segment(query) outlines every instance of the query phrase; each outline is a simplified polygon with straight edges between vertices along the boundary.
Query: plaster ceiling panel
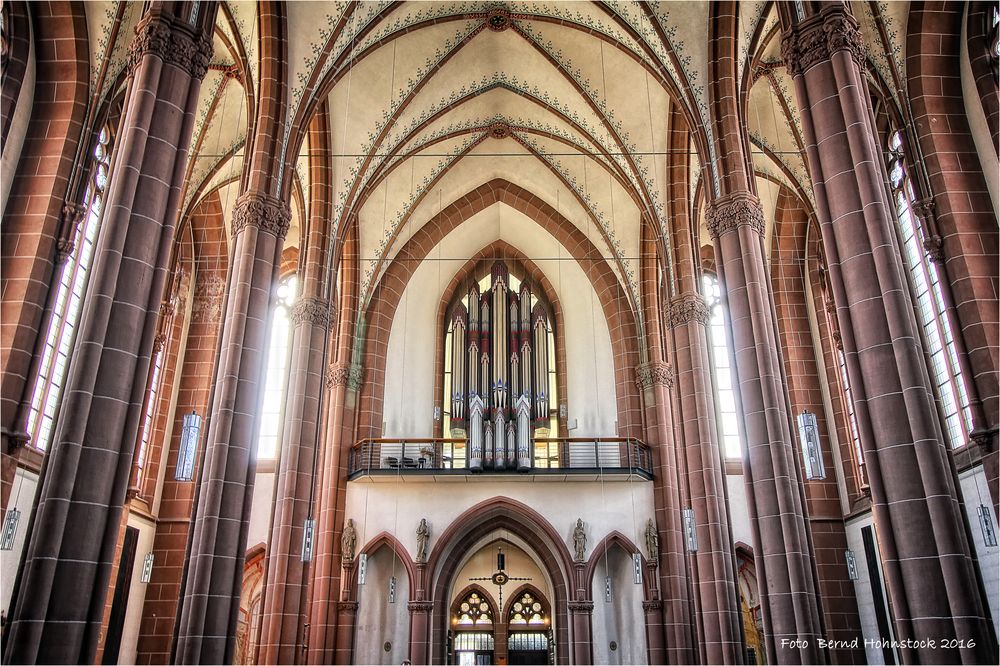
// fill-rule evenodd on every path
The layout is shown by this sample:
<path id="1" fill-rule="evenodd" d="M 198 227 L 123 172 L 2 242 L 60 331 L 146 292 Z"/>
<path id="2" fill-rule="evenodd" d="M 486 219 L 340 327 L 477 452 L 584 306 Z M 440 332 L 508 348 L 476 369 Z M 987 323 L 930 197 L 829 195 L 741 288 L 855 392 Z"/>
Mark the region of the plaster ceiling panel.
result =
<path id="1" fill-rule="evenodd" d="M 135 35 L 135 28 L 142 14 L 142 3 L 136 2 L 95 1 L 83 3 L 87 24 L 90 61 L 91 94 L 97 95 L 101 99 L 111 91 L 111 87 L 127 66 L 128 54 L 128 47 Z"/>
<path id="2" fill-rule="evenodd" d="M 739 26 L 737 32 L 737 52 L 739 72 L 741 74 L 737 79 L 738 83 L 743 81 L 742 73 L 749 64 L 751 60 L 750 48 L 758 24 L 762 19 L 764 11 L 768 3 L 762 0 L 739 2 Z"/>
<path id="3" fill-rule="evenodd" d="M 287 2 L 285 8 L 288 34 L 295 37 L 285 41 L 289 85 L 287 89 L 290 110 L 296 108 L 297 94 L 301 95 L 302 85 L 310 76 L 317 64 L 329 38 L 333 33 L 349 3 L 335 2 Z"/>
<path id="4" fill-rule="evenodd" d="M 765 178 L 757 177 L 756 181 L 757 195 L 760 201 L 764 215 L 765 225 L 765 232 L 764 245 L 766 254 L 769 258 L 771 252 L 773 231 L 775 226 L 775 216 L 777 199 L 780 188 L 779 184 L 769 179 Z"/>
<path id="5" fill-rule="evenodd" d="M 707 107 L 707 90 L 709 51 L 709 41 L 706 37 L 708 33 L 710 2 L 657 2 L 652 4 L 654 15 L 660 24 L 681 64 L 684 75 L 694 94 L 700 108 Z"/>
<path id="6" fill-rule="evenodd" d="M 909 6 L 908 2 L 891 3 L 881 2 L 872 3 L 853 0 L 851 4 L 852 13 L 859 23 L 867 55 L 879 76 L 899 103 L 904 91 L 905 73 L 904 43 L 906 32 L 906 22 Z M 890 10 L 889 5 L 901 5 Z"/>
<path id="7" fill-rule="evenodd" d="M 253 81 L 259 81 L 258 34 L 257 15 L 256 8 L 257 4 L 256 0 L 226 0 L 225 5 L 225 10 L 220 10 L 230 17 L 241 42 L 247 59 L 247 68 Z"/>
<path id="8" fill-rule="evenodd" d="M 185 196 L 185 205 L 189 204 L 194 197 L 198 196 L 203 180 L 218 168 L 219 164 L 244 145 L 248 127 L 245 103 L 245 91 L 238 81 L 215 70 L 210 70 L 202 86 L 196 122 L 192 140 L 192 160 L 189 166 Z"/>

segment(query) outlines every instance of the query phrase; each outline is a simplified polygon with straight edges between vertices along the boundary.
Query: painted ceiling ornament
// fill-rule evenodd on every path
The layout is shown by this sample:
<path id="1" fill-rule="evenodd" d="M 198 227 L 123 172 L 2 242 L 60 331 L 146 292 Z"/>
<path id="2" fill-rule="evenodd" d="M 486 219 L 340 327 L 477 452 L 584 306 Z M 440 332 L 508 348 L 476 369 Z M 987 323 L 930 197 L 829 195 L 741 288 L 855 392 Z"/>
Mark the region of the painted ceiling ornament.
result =
<path id="1" fill-rule="evenodd" d="M 669 323 L 671 328 L 685 325 L 691 322 L 707 325 L 710 319 L 710 312 L 704 298 L 696 292 L 688 292 L 670 300 L 669 305 Z"/>
<path id="2" fill-rule="evenodd" d="M 815 65 L 828 60 L 837 52 L 847 50 L 855 61 L 863 68 L 866 61 L 866 51 L 857 21 L 840 7 L 835 7 L 810 17 L 799 23 L 783 37 L 781 47 L 782 57 L 792 76 L 800 75 Z"/>
<path id="3" fill-rule="evenodd" d="M 505 139 L 511 135 L 511 127 L 505 122 L 501 121 L 497 121 L 491 124 L 489 132 L 490 136 L 495 139 Z"/>
<path id="4" fill-rule="evenodd" d="M 507 29 L 511 26 L 511 17 L 510 13 L 506 8 L 500 7 L 492 8 L 487 14 L 486 19 L 486 24 L 489 29 L 495 32 L 501 32 Z"/>
<path id="5" fill-rule="evenodd" d="M 254 192 L 247 192 L 238 198 L 233 212 L 232 229 L 232 236 L 236 236 L 248 226 L 257 227 L 259 231 L 271 234 L 280 240 L 284 239 L 290 227 L 291 214 L 290 207 L 279 199 L 266 195 Z"/>
<path id="6" fill-rule="evenodd" d="M 742 227 L 748 227 L 760 235 L 764 236 L 765 226 L 763 211 L 758 199 L 750 193 L 738 192 L 720 198 L 711 203 L 706 214 L 706 225 L 712 238 L 717 239 Z"/>

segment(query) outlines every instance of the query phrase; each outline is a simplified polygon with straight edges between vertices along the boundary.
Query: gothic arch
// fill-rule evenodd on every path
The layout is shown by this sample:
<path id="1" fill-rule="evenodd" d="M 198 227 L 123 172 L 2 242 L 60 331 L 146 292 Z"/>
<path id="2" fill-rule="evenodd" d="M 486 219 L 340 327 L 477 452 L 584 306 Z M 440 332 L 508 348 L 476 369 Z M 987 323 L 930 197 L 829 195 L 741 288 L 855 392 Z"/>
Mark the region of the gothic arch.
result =
<path id="1" fill-rule="evenodd" d="M 627 305 L 629 301 L 615 273 L 586 236 L 571 222 L 537 196 L 506 180 L 494 179 L 475 189 L 445 208 L 417 231 L 392 260 L 374 289 L 365 317 L 364 363 L 366 378 L 360 401 L 360 438 L 377 436 L 382 420 L 383 397 L 378 393 L 384 389 L 386 355 L 393 317 L 408 283 L 416 269 L 438 242 L 468 219 L 497 202 L 503 203 L 526 215 L 553 236 L 578 263 L 589 279 L 601 303 L 611 336 L 618 407 L 619 436 L 638 436 L 641 425 L 640 403 L 632 372 L 638 363 L 640 339 L 635 315 Z"/>
<path id="2" fill-rule="evenodd" d="M 571 574 L 574 570 L 572 559 L 563 539 L 544 517 L 527 505 L 507 497 L 500 496 L 484 501 L 470 508 L 453 521 L 437 540 L 428 560 L 427 569 L 431 578 L 430 597 L 434 602 L 431 624 L 431 663 L 443 663 L 444 628 L 450 603 L 446 592 L 466 552 L 483 537 L 497 529 L 504 529 L 518 536 L 528 544 L 540 560 L 540 567 L 549 577 L 552 583 L 554 602 L 551 606 L 555 622 L 555 636 L 559 664 L 569 663 L 570 653 L 568 618 L 568 603 L 572 593 Z"/>
<path id="3" fill-rule="evenodd" d="M 600 541 L 594 548 L 587 562 L 584 577 L 586 593 L 591 593 L 596 568 L 604 556 L 612 547 L 619 547 L 630 557 L 634 554 L 640 554 L 644 570 L 647 562 L 638 547 L 627 537 L 618 530 L 613 530 Z M 649 585 L 648 577 L 644 575 L 644 591 L 648 591 Z"/>
<path id="4" fill-rule="evenodd" d="M 385 547 L 397 557 L 405 567 L 411 592 L 416 590 L 418 579 L 413 561 L 405 547 L 395 536 L 384 531 L 374 537 L 358 552 L 358 556 L 363 555 L 373 555 L 381 548 Z M 358 585 L 357 576 L 352 576 L 349 582 L 351 599 L 357 599 Z"/>

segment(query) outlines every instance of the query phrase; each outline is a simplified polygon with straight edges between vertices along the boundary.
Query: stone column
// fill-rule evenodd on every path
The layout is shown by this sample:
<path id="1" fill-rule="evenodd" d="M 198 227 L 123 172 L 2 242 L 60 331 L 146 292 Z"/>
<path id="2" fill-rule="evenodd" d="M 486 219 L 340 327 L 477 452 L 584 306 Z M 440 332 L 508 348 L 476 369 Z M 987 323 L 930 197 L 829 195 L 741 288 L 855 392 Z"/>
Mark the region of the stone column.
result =
<path id="1" fill-rule="evenodd" d="M 681 518 L 681 503 L 676 454 L 673 439 L 669 392 L 673 386 L 674 379 L 673 368 L 663 361 L 653 361 L 638 366 L 636 382 L 646 408 L 646 424 L 654 453 L 655 469 L 656 519 L 661 548 L 657 555 L 660 589 L 662 589 L 662 614 L 667 662 L 681 664 L 694 662 L 693 625 L 690 610 L 690 593 Z"/>
<path id="2" fill-rule="evenodd" d="M 707 213 L 707 226 L 714 240 L 718 267 L 728 305 L 727 318 L 732 339 L 731 352 L 745 441 L 744 474 L 753 534 L 758 580 L 767 582 L 761 591 L 761 605 L 769 659 L 777 663 L 825 663 L 826 655 L 817 642 L 823 635 L 808 529 L 805 518 L 795 442 L 791 430 L 767 267 L 765 258 L 763 213 L 757 198 L 745 191 L 736 191 L 713 201 Z"/>
<path id="3" fill-rule="evenodd" d="M 645 618 L 648 664 L 666 664 L 666 654 L 663 640 L 662 623 L 662 602 L 658 599 L 643 601 L 642 606 Z M 655 571 L 650 571 L 651 575 L 655 575 Z"/>
<path id="4" fill-rule="evenodd" d="M 694 512 L 699 549 L 691 556 L 692 572 L 691 577 L 698 609 L 698 623 L 701 630 L 701 658 L 704 663 L 721 664 L 743 663 L 743 647 L 735 573 L 734 550 L 731 535 L 723 457 L 718 438 L 708 341 L 709 312 L 702 296 L 691 290 L 671 300 L 669 304 L 669 320 L 675 349 L 677 398 L 684 409 L 679 414 L 684 466 L 690 505 Z"/>
<path id="5" fill-rule="evenodd" d="M 867 416 L 861 437 L 871 490 L 876 530 L 898 640 L 937 638 L 938 647 L 904 647 L 900 652 L 905 663 L 986 663 L 996 659 L 996 639 L 985 609 L 967 536 L 959 489 L 942 431 L 894 226 L 894 208 L 884 184 L 885 176 L 863 69 L 865 55 L 858 24 L 839 4 L 801 21 L 785 34 L 782 51 L 794 78 L 832 288 L 857 412 Z M 943 645 L 948 638 L 965 642 L 963 647 Z"/>
<path id="6" fill-rule="evenodd" d="M 178 629 L 176 660 L 182 663 L 232 663 L 249 518 L 256 465 L 256 445 L 267 355 L 270 309 L 283 241 L 290 223 L 289 205 L 259 192 L 248 192 L 238 199 L 233 215 L 233 263 L 226 301 L 214 393 L 190 545 L 188 567 Z"/>
<path id="7" fill-rule="evenodd" d="M 208 3 L 196 25 L 169 13 L 169 4 L 154 3 L 137 28 L 137 35 L 129 50 L 130 80 L 118 142 L 118 154 L 104 204 L 104 218 L 59 418 L 55 429 L 14 602 L 5 655 L 7 663 L 85 663 L 94 660 L 129 477 L 160 302 L 164 288 L 200 86 L 212 52 L 210 37 L 217 5 Z"/>
<path id="8" fill-rule="evenodd" d="M 435 604 L 431 601 L 410 601 L 407 606 L 410 613 L 410 644 L 409 659 L 414 664 L 428 664 L 429 648 L 428 638 L 429 630 L 429 620 Z"/>
<path id="9" fill-rule="evenodd" d="M 571 663 L 579 665 L 588 665 L 593 663 L 592 636 L 591 628 L 594 603 L 590 601 L 569 601 L 568 606 L 572 628 L 572 659 Z"/>

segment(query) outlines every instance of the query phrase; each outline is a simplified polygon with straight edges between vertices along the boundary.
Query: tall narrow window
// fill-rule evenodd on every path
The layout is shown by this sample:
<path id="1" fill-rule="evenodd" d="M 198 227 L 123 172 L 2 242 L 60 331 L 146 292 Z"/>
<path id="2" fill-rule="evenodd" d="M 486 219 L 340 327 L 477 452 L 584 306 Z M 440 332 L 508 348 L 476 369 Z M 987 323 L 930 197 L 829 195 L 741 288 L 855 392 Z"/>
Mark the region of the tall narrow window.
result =
<path id="1" fill-rule="evenodd" d="M 75 252 L 67 258 L 60 277 L 49 327 L 45 334 L 45 343 L 39 368 L 39 373 L 32 395 L 28 423 L 31 444 L 41 450 L 47 449 L 51 440 L 55 417 L 61 400 L 77 326 L 91 266 L 100 223 L 104 197 L 108 183 L 112 147 L 110 133 L 106 127 L 101 133 L 94 151 L 89 183 L 83 201 L 84 212 Z"/>
<path id="2" fill-rule="evenodd" d="M 705 274 L 702 279 L 702 290 L 710 311 L 709 334 L 712 352 L 712 359 L 717 413 L 720 425 L 723 452 L 727 458 L 741 458 L 742 449 L 738 426 L 737 405 L 730 358 L 720 286 L 717 277 Z"/>
<path id="3" fill-rule="evenodd" d="M 143 416 L 143 423 L 137 458 L 137 465 L 141 474 L 145 467 L 147 451 L 153 428 L 154 417 L 162 372 L 163 358 L 166 353 L 161 340 L 159 348 L 154 351 L 153 365 L 149 382 L 149 389 Z"/>
<path id="4" fill-rule="evenodd" d="M 284 399 L 287 382 L 291 333 L 290 309 L 296 297 L 297 281 L 294 275 L 282 280 L 277 289 L 277 302 L 272 322 L 261 424 L 257 452 L 258 458 L 274 458 L 277 454 L 279 441 L 281 434 L 281 416 L 284 406 Z"/>
<path id="5" fill-rule="evenodd" d="M 908 270 L 915 300 L 917 318 L 922 328 L 930 362 L 930 370 L 943 416 L 945 434 L 952 448 L 962 447 L 968 442 L 972 421 L 966 384 L 960 367 L 951 318 L 945 304 L 938 268 L 935 262 L 929 260 L 924 249 L 928 240 L 914 212 L 915 195 L 906 165 L 901 132 L 895 132 L 890 139 L 889 177 L 895 204 L 903 257 Z"/>
<path id="6" fill-rule="evenodd" d="M 854 408 L 854 400 L 846 365 L 846 358 L 842 349 L 838 347 L 836 351 L 840 381 L 848 424 L 848 427 L 852 441 L 852 449 L 854 456 L 856 473 L 860 487 L 866 488 L 868 484 L 864 466 L 864 460 L 859 431 Z"/>

